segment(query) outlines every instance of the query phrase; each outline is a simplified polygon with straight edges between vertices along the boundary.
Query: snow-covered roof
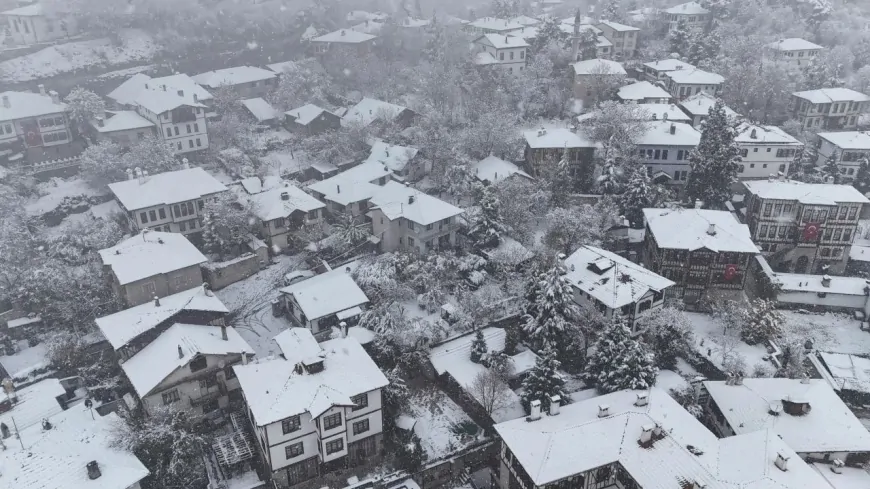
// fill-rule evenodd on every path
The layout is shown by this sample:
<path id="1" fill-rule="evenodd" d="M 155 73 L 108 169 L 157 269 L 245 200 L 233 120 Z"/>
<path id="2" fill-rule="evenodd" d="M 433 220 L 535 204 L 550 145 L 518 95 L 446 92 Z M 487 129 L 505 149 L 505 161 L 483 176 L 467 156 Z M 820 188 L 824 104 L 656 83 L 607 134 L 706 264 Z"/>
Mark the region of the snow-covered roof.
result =
<path id="1" fill-rule="evenodd" d="M 870 359 L 865 358 L 850 354 L 827 352 L 819 352 L 819 355 L 831 376 L 835 382 L 834 389 L 838 390 L 843 389 L 866 393 L 870 393 Z"/>
<path id="2" fill-rule="evenodd" d="M 201 73 L 193 76 L 192 79 L 199 84 L 214 89 L 224 86 L 231 86 L 276 78 L 276 73 L 270 70 L 257 67 L 247 66 L 239 66 L 237 67 L 227 68 Z"/>
<path id="3" fill-rule="evenodd" d="M 529 45 L 523 37 L 506 34 L 500 34 L 488 33 L 480 36 L 473 42 L 481 44 L 488 44 L 497 49 L 514 48 L 528 47 Z"/>
<path id="4" fill-rule="evenodd" d="M 819 379 L 802 380 L 782 378 L 744 378 L 741 385 L 726 385 L 724 381 L 705 381 L 704 384 L 713 402 L 717 404 L 728 423 L 736 434 L 740 434 L 769 429 L 781 437 L 789 447 L 799 453 L 818 452 L 870 452 L 870 434 L 825 380 Z M 802 404 L 808 402 L 810 409 L 800 415 L 791 415 L 782 407 L 783 401 Z M 779 414 L 770 414 L 775 405 Z"/>
<path id="5" fill-rule="evenodd" d="M 704 91 L 702 91 L 683 100 L 679 105 L 693 116 L 704 116 L 709 115 L 710 109 L 714 106 L 718 99 Z M 723 105 L 723 109 L 728 117 L 738 117 L 737 113 L 727 106 Z"/>
<path id="6" fill-rule="evenodd" d="M 487 181 L 494 184 L 504 180 L 514 175 L 519 175 L 528 179 L 532 179 L 532 177 L 520 169 L 516 164 L 504 160 L 492 155 L 470 165 L 470 169 L 473 173 L 475 177 L 482 181 Z"/>
<path id="7" fill-rule="evenodd" d="M 690 70 L 695 68 L 695 66 L 680 60 L 672 58 L 644 63 L 644 66 L 660 72 L 665 72 L 677 70 Z"/>
<path id="8" fill-rule="evenodd" d="M 326 207 L 322 202 L 295 186 L 288 184 L 257 193 L 246 197 L 251 204 L 251 211 L 262 221 L 269 221 L 290 216 L 297 211 L 306 212 Z"/>
<path id="9" fill-rule="evenodd" d="M 349 29 L 340 29 L 311 39 L 311 42 L 338 43 L 345 43 L 356 44 L 366 42 L 376 38 L 376 36 L 371 34 Z"/>
<path id="10" fill-rule="evenodd" d="M 15 16 L 39 16 L 43 15 L 43 6 L 39 3 L 31 3 L 31 4 L 22 6 L 17 8 L 0 12 L 0 15 Z"/>
<path id="11" fill-rule="evenodd" d="M 801 38 L 788 38 L 786 39 L 781 39 L 775 42 L 768 44 L 767 47 L 777 50 L 782 51 L 816 50 L 824 48 L 821 46 Z"/>
<path id="12" fill-rule="evenodd" d="M 671 78 L 675 83 L 682 84 L 714 85 L 723 83 L 725 79 L 721 75 L 695 68 L 695 69 L 667 71 L 666 76 Z"/>
<path id="13" fill-rule="evenodd" d="M 350 168 L 337 175 L 342 177 L 346 180 L 354 182 L 374 182 L 391 175 L 392 171 L 384 165 L 372 162 L 368 162 Z"/>
<path id="14" fill-rule="evenodd" d="M 428 225 L 464 213 L 463 209 L 410 187 L 394 181 L 390 181 L 371 197 L 370 203 L 382 211 L 390 221 L 403 218 L 421 225 Z"/>
<path id="15" fill-rule="evenodd" d="M 643 210 L 646 222 L 660 248 L 679 249 L 692 251 L 705 248 L 715 252 L 725 252 L 760 253 L 751 238 L 748 227 L 740 222 L 728 211 L 677 208 L 673 209 L 659 208 L 648 208 Z M 714 234 L 709 233 L 712 224 Z"/>
<path id="16" fill-rule="evenodd" d="M 283 73 L 289 69 L 297 66 L 297 61 L 285 61 L 283 62 L 267 64 L 266 67 L 280 76 Z"/>
<path id="17" fill-rule="evenodd" d="M 99 133 L 107 133 L 153 127 L 154 124 L 134 111 L 105 111 L 108 118 L 104 119 L 102 127 L 95 123 L 91 124 Z"/>
<path id="18" fill-rule="evenodd" d="M 513 368 L 513 375 L 518 376 L 526 373 L 532 370 L 538 361 L 538 355 L 529 348 L 510 357 L 511 364 Z"/>
<path id="19" fill-rule="evenodd" d="M 206 257 L 182 234 L 146 230 L 138 235 L 129 238 L 112 247 L 98 251 L 104 264 L 110 266 L 118 281 L 122 285 L 160 274 L 164 274 L 192 266 L 198 265 L 208 261 Z"/>
<path id="20" fill-rule="evenodd" d="M 819 138 L 823 139 L 843 150 L 870 150 L 870 134 L 863 131 L 845 131 L 843 132 L 821 132 L 817 134 Z"/>
<path id="21" fill-rule="evenodd" d="M 831 468 L 829 463 L 814 462 L 807 464 L 812 468 L 829 484 L 832 489 L 861 489 L 870 487 L 870 473 L 865 468 L 848 466 L 840 468 L 839 473 L 835 473 Z"/>
<path id="22" fill-rule="evenodd" d="M 143 89 L 137 93 L 133 103 L 138 106 L 142 107 L 155 114 L 160 114 L 184 106 L 202 108 L 207 107 L 195 99 L 192 94 L 183 90 L 174 90 L 167 86 L 166 89 L 153 87 L 149 83 L 148 87 Z"/>
<path id="23" fill-rule="evenodd" d="M 110 189 L 120 203 L 129 211 L 134 211 L 155 206 L 172 204 L 194 200 L 224 191 L 228 188 L 200 167 L 194 167 L 151 175 L 142 182 L 137 178 L 109 184 Z"/>
<path id="24" fill-rule="evenodd" d="M 565 277 L 571 285 L 588 294 L 611 309 L 617 309 L 636 302 L 650 291 L 659 292 L 675 284 L 674 282 L 611 252 L 593 246 L 583 245 L 563 261 L 567 269 Z"/>
<path id="25" fill-rule="evenodd" d="M 641 104 L 637 107 L 648 113 L 648 119 L 665 120 L 679 122 L 690 122 L 691 118 L 687 115 L 674 104 Z"/>
<path id="26" fill-rule="evenodd" d="M 572 66 L 576 75 L 594 75 L 601 74 L 626 75 L 627 73 L 621 63 L 615 61 L 604 59 L 597 59 L 593 59 L 575 62 Z"/>
<path id="27" fill-rule="evenodd" d="M 544 413 L 541 419 L 532 422 L 522 418 L 498 424 L 493 427 L 536 486 L 542 486 L 613 463 L 618 463 L 643 489 L 680 489 L 692 484 L 711 489 L 773 488 L 816 489 L 824 486 L 825 482 L 773 433 L 765 431 L 719 439 L 660 388 L 652 388 L 645 391 L 624 390 L 562 406 L 559 415 L 551 416 Z M 650 447 L 638 442 L 644 430 L 655 430 L 656 426 L 661 427 L 661 435 L 654 435 Z M 774 467 L 777 453 L 789 458 L 787 472 Z M 646 394 L 647 405 L 636 406 L 640 394 Z M 602 406 L 608 410 L 609 415 L 599 417 Z"/>
<path id="28" fill-rule="evenodd" d="M 371 198 L 381 187 L 364 180 L 353 180 L 347 177 L 346 172 L 321 181 L 316 182 L 308 186 L 309 189 L 322 195 L 324 199 L 343 205 L 348 205 L 355 202 L 365 201 Z"/>
<path id="29" fill-rule="evenodd" d="M 397 145 L 391 145 L 381 141 L 376 141 L 372 146 L 369 156 L 362 164 L 379 164 L 385 166 L 394 172 L 400 172 L 404 170 L 408 164 L 417 154 L 419 150 L 416 148 Z"/>
<path id="30" fill-rule="evenodd" d="M 524 131 L 523 135 L 528 145 L 533 149 L 552 148 L 588 148 L 595 147 L 595 143 L 576 133 L 567 128 L 546 128 L 544 129 Z"/>
<path id="31" fill-rule="evenodd" d="M 346 15 L 346 20 L 349 22 L 355 22 L 369 20 L 378 21 L 383 22 L 389 18 L 389 14 L 381 12 L 370 12 L 363 10 L 353 10 Z"/>
<path id="32" fill-rule="evenodd" d="M 42 95 L 38 93 L 11 91 L 0 92 L 0 112 L 0 121 L 9 121 L 45 115 L 64 113 L 67 109 L 67 105 L 63 103 L 55 103 L 49 95 Z M 8 99 L 9 107 L 7 107 L 5 103 Z"/>
<path id="33" fill-rule="evenodd" d="M 797 292 L 820 293 L 843 295 L 866 296 L 865 289 L 868 285 L 865 279 L 856 277 L 836 276 L 831 276 L 828 286 L 823 285 L 822 280 L 824 275 L 801 274 L 795 273 L 775 273 L 769 278 L 779 285 L 779 289 L 783 292 Z"/>
<path id="34" fill-rule="evenodd" d="M 646 81 L 641 81 L 624 86 L 619 89 L 617 94 L 620 99 L 625 100 L 641 100 L 649 98 L 662 99 L 671 99 L 671 94 L 659 86 Z"/>
<path id="35" fill-rule="evenodd" d="M 163 77 L 152 78 L 146 74 L 138 73 L 129 78 L 108 94 L 109 98 L 123 105 L 139 105 L 155 113 L 161 113 L 181 105 L 188 105 L 202 107 L 200 102 L 212 99 L 212 95 L 186 74 L 176 74 Z"/>
<path id="36" fill-rule="evenodd" d="M 853 241 L 850 251 L 849 259 L 853 261 L 866 262 L 870 262 L 870 240 L 856 237 Z"/>
<path id="37" fill-rule="evenodd" d="M 485 30 L 490 30 L 500 32 L 504 32 L 517 29 L 521 29 L 524 25 L 514 20 L 501 19 L 493 17 L 484 17 L 467 23 L 466 25 L 468 26 Z"/>
<path id="38" fill-rule="evenodd" d="M 328 111 L 325 109 L 313 104 L 307 104 L 300 107 L 286 111 L 285 114 L 294 117 L 294 122 L 301 125 L 306 125 L 313 121 L 323 113 Z"/>
<path id="39" fill-rule="evenodd" d="M 613 43 L 603 35 L 597 35 L 596 47 L 608 47 L 613 46 Z"/>
<path id="40" fill-rule="evenodd" d="M 510 19 L 510 22 L 518 24 L 525 26 L 533 26 L 541 23 L 541 20 L 525 15 L 521 15 Z"/>
<path id="41" fill-rule="evenodd" d="M 671 14 L 693 15 L 706 14 L 710 11 L 702 7 L 700 3 L 692 1 L 674 6 L 665 10 L 666 13 Z"/>
<path id="42" fill-rule="evenodd" d="M 737 132 L 735 139 L 737 143 L 762 144 L 771 144 L 797 146 L 804 146 L 801 142 L 778 127 L 770 125 L 758 125 L 747 122 L 743 122 L 736 128 Z"/>
<path id="43" fill-rule="evenodd" d="M 409 17 L 405 17 L 400 24 L 402 27 L 413 28 L 425 27 L 431 24 L 431 20 L 427 19 L 420 19 Z"/>
<path id="44" fill-rule="evenodd" d="M 49 378 L 28 386 L 20 388 L 16 388 L 15 392 L 19 401 L 12 405 L 12 409 L 4 412 L 0 412 L 0 423 L 5 423 L 12 431 L 16 425 L 20 431 L 33 425 L 39 424 L 42 419 L 50 418 L 64 410 L 57 398 L 67 394 L 59 379 Z M 5 400 L 8 396 L 0 390 L 0 400 Z M 5 476 L 5 473 L 0 472 L 0 476 Z M 0 450 L 0 458 L 4 452 Z M 7 447 L 10 446 L 7 439 Z M 15 423 L 11 422 L 14 417 Z"/>
<path id="45" fill-rule="evenodd" d="M 388 383 L 387 379 L 370 357 L 355 339 L 349 337 L 333 339 L 320 343 L 315 351 L 316 342 L 298 340 L 303 335 L 312 336 L 309 330 L 302 328 L 292 328 L 281 333 L 275 338 L 281 346 L 296 344 L 303 345 L 305 353 L 314 353 L 304 358 L 318 358 L 323 360 L 323 370 L 313 373 L 296 371 L 300 355 L 292 355 L 293 360 L 278 359 L 233 366 L 257 426 L 263 426 L 307 412 L 315 419 L 334 405 L 352 406 L 351 397 L 385 387 Z"/>
<path id="46" fill-rule="evenodd" d="M 641 146 L 647 145 L 654 146 L 679 146 L 694 147 L 698 145 L 701 137 L 701 133 L 689 124 L 673 121 L 669 121 L 658 120 L 656 121 L 649 121 L 645 124 L 647 131 L 637 139 L 636 145 Z M 673 134 L 670 132 L 673 127 Z"/>
<path id="47" fill-rule="evenodd" d="M 338 268 L 279 289 L 282 294 L 292 295 L 302 311 L 310 321 L 343 311 L 356 306 L 360 306 L 368 303 L 369 299 L 344 268 Z"/>
<path id="48" fill-rule="evenodd" d="M 796 92 L 792 95 L 807 100 L 814 104 L 819 104 L 837 102 L 851 101 L 862 102 L 870 100 L 870 96 L 864 94 L 848 88 L 839 87 L 837 88 L 825 88 Z"/>
<path id="49" fill-rule="evenodd" d="M 260 97 L 255 98 L 247 99 L 241 101 L 242 105 L 256 118 L 258 122 L 262 122 L 276 119 L 279 115 L 281 113 L 264 99 Z"/>
<path id="50" fill-rule="evenodd" d="M 836 205 L 840 203 L 870 203 L 868 199 L 851 185 L 806 183 L 788 180 L 784 181 L 755 180 L 743 182 L 749 193 L 756 195 L 763 199 L 792 200 L 809 205 Z"/>
<path id="51" fill-rule="evenodd" d="M 274 175 L 267 175 L 262 178 L 258 176 L 243 178 L 240 182 L 242 188 L 247 195 L 252 195 L 284 185 L 284 181 L 280 176 Z"/>
<path id="52" fill-rule="evenodd" d="M 521 29 L 509 32 L 510 36 L 516 36 L 520 37 L 524 39 L 528 42 L 532 40 L 536 39 L 539 33 L 539 27 L 535 26 L 526 26 Z"/>
<path id="53" fill-rule="evenodd" d="M 375 120 L 382 116 L 387 117 L 390 121 L 399 116 L 407 108 L 402 106 L 366 97 L 354 106 L 349 109 L 343 118 L 349 121 L 359 122 L 365 125 L 369 125 Z"/>
<path id="54" fill-rule="evenodd" d="M 210 325 L 196 325 L 179 323 L 173 325 L 125 362 L 121 366 L 132 385 L 140 397 L 147 395 L 173 372 L 187 365 L 199 355 L 227 355 L 255 352 L 233 327 L 226 327 L 227 340 L 222 339 L 222 327 Z"/>
<path id="55" fill-rule="evenodd" d="M 149 471 L 132 452 L 119 448 L 113 442 L 118 423 L 124 422 L 114 413 L 102 416 L 82 404 L 78 404 L 50 418 L 51 429 L 45 430 L 40 424 L 24 429 L 16 417 L 20 434 L 21 444 L 12 437 L 4 441 L 6 448 L 0 452 L 0 476 L 5 480 L 4 487 L 22 489 L 127 489 L 148 476 Z M 98 479 L 89 479 L 87 464 L 97 462 L 100 474 Z M 12 424 L 8 424 L 13 431 Z"/>
<path id="56" fill-rule="evenodd" d="M 604 25 L 616 31 L 620 32 L 635 31 L 639 31 L 639 28 L 606 20 L 602 20 L 598 25 Z"/>
<path id="57" fill-rule="evenodd" d="M 351 30 L 358 32 L 375 35 L 379 33 L 383 28 L 385 24 L 381 22 L 375 21 L 364 21 L 350 27 Z"/>
<path id="58" fill-rule="evenodd" d="M 183 311 L 203 311 L 221 313 L 229 313 L 228 309 L 215 294 L 208 292 L 200 285 L 191 289 L 167 296 L 159 299 L 159 306 L 152 301 L 105 316 L 95 319 L 96 323 L 103 335 L 116 350 L 122 347 L 140 335 L 149 331 Z"/>

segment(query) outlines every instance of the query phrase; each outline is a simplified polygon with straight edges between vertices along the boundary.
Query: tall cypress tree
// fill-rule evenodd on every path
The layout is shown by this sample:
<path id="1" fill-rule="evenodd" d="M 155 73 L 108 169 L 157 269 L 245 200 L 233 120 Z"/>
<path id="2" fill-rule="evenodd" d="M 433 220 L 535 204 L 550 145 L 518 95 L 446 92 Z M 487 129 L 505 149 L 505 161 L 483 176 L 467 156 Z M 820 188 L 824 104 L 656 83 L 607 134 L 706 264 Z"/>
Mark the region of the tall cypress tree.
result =
<path id="1" fill-rule="evenodd" d="M 471 345 L 471 350 L 470 357 L 471 361 L 475 363 L 479 363 L 484 355 L 486 355 L 488 350 L 486 342 L 482 332 L 482 330 L 478 329 L 475 334 L 475 337 Z"/>
<path id="2" fill-rule="evenodd" d="M 681 55 L 686 55 L 690 45 L 690 38 L 691 34 L 686 20 L 682 18 L 676 24 L 675 29 L 670 32 L 668 39 L 670 51 L 672 53 L 677 53 Z"/>
<path id="3" fill-rule="evenodd" d="M 739 149 L 735 143 L 736 131 L 729 123 L 722 101 L 717 100 L 703 126 L 700 142 L 697 148 L 689 154 L 690 172 L 686 188 L 687 199 L 691 202 L 702 200 L 707 208 L 722 208 L 732 195 L 731 184 L 736 180 L 737 165 L 741 160 Z"/>
<path id="4" fill-rule="evenodd" d="M 534 341 L 540 345 L 549 344 L 556 348 L 563 348 L 565 344 L 564 338 L 569 324 L 578 316 L 577 307 L 573 301 L 571 288 L 564 278 L 564 271 L 560 263 L 540 274 L 530 283 L 526 293 L 528 303 L 526 309 L 526 319 L 525 330 Z"/>
<path id="5" fill-rule="evenodd" d="M 834 150 L 826 160 L 825 163 L 821 170 L 826 182 L 833 180 L 829 183 L 833 183 L 837 184 L 840 183 L 841 176 L 838 164 L 838 154 Z"/>
<path id="6" fill-rule="evenodd" d="M 870 192 L 870 163 L 867 158 L 864 158 L 861 163 L 852 184 L 857 190 L 863 194 Z"/>
<path id="7" fill-rule="evenodd" d="M 544 349 L 540 351 L 536 363 L 523 382 L 523 393 L 520 400 L 528 413 L 531 401 L 540 400 L 542 404 L 542 408 L 545 412 L 549 409 L 551 396 L 557 395 L 561 396 L 562 404 L 567 404 L 570 398 L 564 386 L 564 380 L 558 370 L 561 364 L 556 357 L 556 352 L 547 344 Z"/>
<path id="8" fill-rule="evenodd" d="M 600 336 L 594 346 L 594 352 L 590 357 L 582 375 L 583 379 L 587 384 L 596 386 L 601 393 L 608 393 L 624 389 L 645 389 L 651 387 L 655 382 L 658 369 L 655 365 L 654 356 L 645 345 L 632 338 L 631 333 L 622 316 L 616 315 L 611 324 Z"/>
<path id="9" fill-rule="evenodd" d="M 499 198 L 491 185 L 483 188 L 480 200 L 478 202 L 480 210 L 479 220 L 472 229 L 470 235 L 472 239 L 474 246 L 482 249 L 497 247 L 501 240 L 501 235 L 505 230 L 505 226 L 503 225 L 500 211 L 501 205 Z"/>

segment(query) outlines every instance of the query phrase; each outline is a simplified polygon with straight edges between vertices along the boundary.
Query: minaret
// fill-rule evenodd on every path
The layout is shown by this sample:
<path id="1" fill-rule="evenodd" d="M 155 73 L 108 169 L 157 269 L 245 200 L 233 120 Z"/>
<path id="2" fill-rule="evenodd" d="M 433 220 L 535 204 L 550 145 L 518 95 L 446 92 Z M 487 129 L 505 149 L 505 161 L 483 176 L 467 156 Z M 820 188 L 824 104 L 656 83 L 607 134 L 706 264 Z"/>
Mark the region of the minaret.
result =
<path id="1" fill-rule="evenodd" d="M 574 26 L 573 30 L 572 47 L 572 58 L 575 62 L 580 60 L 579 47 L 579 30 L 581 21 L 581 17 L 579 8 L 575 10 Z"/>

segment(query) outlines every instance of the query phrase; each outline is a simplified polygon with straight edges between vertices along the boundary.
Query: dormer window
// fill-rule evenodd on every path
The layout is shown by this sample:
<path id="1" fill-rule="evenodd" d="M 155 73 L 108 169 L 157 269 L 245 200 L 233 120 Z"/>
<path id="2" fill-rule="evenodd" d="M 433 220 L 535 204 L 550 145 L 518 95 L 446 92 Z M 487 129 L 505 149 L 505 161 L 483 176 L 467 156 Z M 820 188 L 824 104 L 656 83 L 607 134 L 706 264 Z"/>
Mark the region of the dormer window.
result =
<path id="1" fill-rule="evenodd" d="M 283 420 L 281 421 L 283 434 L 287 434 L 299 430 L 301 425 L 300 422 L 300 417 L 297 415 Z"/>
<path id="2" fill-rule="evenodd" d="M 352 396 L 351 401 L 356 405 L 352 409 L 352 411 L 356 411 L 364 409 L 368 406 L 368 399 L 367 392 L 353 397 Z"/>

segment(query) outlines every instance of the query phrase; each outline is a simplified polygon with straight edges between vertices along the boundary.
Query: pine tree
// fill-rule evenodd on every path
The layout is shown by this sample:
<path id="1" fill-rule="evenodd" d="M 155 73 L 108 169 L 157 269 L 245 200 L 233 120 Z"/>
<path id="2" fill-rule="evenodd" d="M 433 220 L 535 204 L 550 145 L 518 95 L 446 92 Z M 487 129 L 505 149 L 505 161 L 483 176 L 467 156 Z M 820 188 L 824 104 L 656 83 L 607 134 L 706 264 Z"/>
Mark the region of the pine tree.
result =
<path id="1" fill-rule="evenodd" d="M 595 343 L 594 352 L 590 357 L 582 377 L 587 384 L 596 386 L 601 393 L 608 393 L 624 389 L 647 389 L 655 383 L 658 369 L 655 365 L 654 355 L 650 353 L 645 345 L 633 339 L 630 331 L 622 317 L 617 315 Z"/>
<path id="2" fill-rule="evenodd" d="M 498 196 L 492 185 L 483 187 L 478 205 L 480 209 L 479 219 L 470 233 L 472 240 L 474 246 L 481 249 L 493 248 L 498 246 L 501 240 L 501 235 L 507 230 L 502 222 L 500 210 L 501 204 Z"/>
<path id="3" fill-rule="evenodd" d="M 639 228 L 643 226 L 643 209 L 656 207 L 660 203 L 659 192 L 654 188 L 645 168 L 639 165 L 631 169 L 625 191 L 619 198 L 620 206 L 624 216 L 628 219 L 632 227 Z"/>
<path id="4" fill-rule="evenodd" d="M 603 9 L 602 14 L 602 18 L 614 22 L 619 22 L 621 19 L 620 8 L 618 0 L 608 0 Z"/>
<path id="5" fill-rule="evenodd" d="M 826 159 L 825 163 L 821 169 L 821 172 L 825 181 L 839 185 L 841 178 L 840 170 L 838 166 L 838 156 L 836 151 L 833 151 L 830 156 Z"/>
<path id="6" fill-rule="evenodd" d="M 552 173 L 549 175 L 551 196 L 551 205 L 555 207 L 563 207 L 567 204 L 568 196 L 574 190 L 573 179 L 570 169 L 570 164 L 568 160 L 569 151 L 564 148 L 561 159 L 554 165 Z"/>
<path id="7" fill-rule="evenodd" d="M 488 350 L 486 342 L 482 332 L 482 330 L 478 329 L 475 334 L 475 337 L 471 345 L 471 349 L 470 358 L 472 362 L 476 363 L 480 363 L 483 356 L 487 354 Z"/>
<path id="8" fill-rule="evenodd" d="M 783 315 L 777 310 L 774 302 L 769 300 L 761 299 L 756 299 L 751 303 L 749 308 L 745 315 L 745 319 L 741 331 L 741 338 L 750 345 L 758 343 L 777 336 L 782 332 L 782 327 L 784 320 Z"/>
<path id="9" fill-rule="evenodd" d="M 540 274 L 532 280 L 527 289 L 527 299 L 525 332 L 540 345 L 549 344 L 558 348 L 564 346 L 564 336 L 568 326 L 578 315 L 577 307 L 573 301 L 571 288 L 564 278 L 564 270 L 560 263 Z"/>
<path id="10" fill-rule="evenodd" d="M 853 180 L 852 184 L 857 190 L 863 194 L 870 192 L 870 161 L 865 157 L 860 164 L 854 180 Z"/>
<path id="11" fill-rule="evenodd" d="M 670 33 L 668 39 L 670 53 L 677 53 L 684 56 L 688 51 L 690 44 L 690 40 L 691 34 L 687 23 L 683 17 L 677 23 L 674 29 Z"/>
<path id="12" fill-rule="evenodd" d="M 523 382 L 523 393 L 520 400 L 526 410 L 530 412 L 530 405 L 533 400 L 541 401 L 542 411 L 549 411 L 550 398 L 557 395 L 561 397 L 563 405 L 568 403 L 570 398 L 564 387 L 565 382 L 558 370 L 561 364 L 556 357 L 556 352 L 547 344 L 544 349 L 540 351 L 536 363 Z"/>
<path id="13" fill-rule="evenodd" d="M 560 22 L 557 18 L 548 18 L 543 21 L 538 29 L 537 35 L 532 43 L 532 53 L 538 53 L 552 42 L 563 43 L 567 40 L 568 36 L 561 28 Z"/>
<path id="14" fill-rule="evenodd" d="M 700 142 L 697 148 L 690 153 L 690 172 L 686 188 L 686 194 L 690 203 L 699 200 L 704 202 L 707 208 L 720 209 L 732 196 L 731 185 L 736 179 L 737 165 L 741 160 L 739 149 L 734 141 L 736 132 L 729 122 L 721 100 L 717 100 L 703 126 Z"/>

